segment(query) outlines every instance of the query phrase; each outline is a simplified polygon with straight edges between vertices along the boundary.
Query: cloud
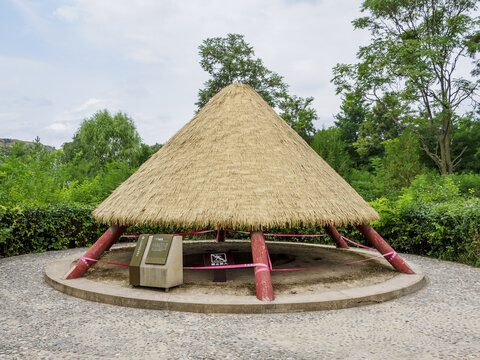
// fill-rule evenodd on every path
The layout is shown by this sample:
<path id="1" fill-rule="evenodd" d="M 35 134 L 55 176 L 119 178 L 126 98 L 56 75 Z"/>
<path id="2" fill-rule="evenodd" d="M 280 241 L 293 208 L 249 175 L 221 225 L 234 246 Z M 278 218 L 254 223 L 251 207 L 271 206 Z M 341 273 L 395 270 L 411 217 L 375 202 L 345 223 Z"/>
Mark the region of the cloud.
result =
<path id="1" fill-rule="evenodd" d="M 20 114 L 13 112 L 0 112 L 0 120 L 2 120 L 11 121 L 19 118 L 20 116 Z"/>
<path id="2" fill-rule="evenodd" d="M 81 15 L 80 13 L 80 9 L 76 6 L 71 6 L 65 5 L 67 6 L 62 6 L 56 9 L 53 13 L 53 15 L 61 20 L 72 23 L 79 19 Z"/>
<path id="3" fill-rule="evenodd" d="M 24 97 L 34 100 L 49 99 L 51 106 L 23 106 L 19 103 L 0 111 L 20 114 L 20 120 L 30 124 L 22 128 L 27 138 L 38 136 L 56 146 L 67 140 L 84 119 L 105 108 L 114 113 L 120 110 L 132 116 L 141 135 L 147 143 L 165 142 L 188 121 L 193 117 L 197 93 L 209 76 L 199 66 L 198 47 L 204 39 L 234 33 L 242 34 L 268 69 L 283 75 L 293 94 L 302 97 L 315 96 L 314 103 L 324 122 L 333 121 L 332 114 L 338 111 L 339 101 L 330 82 L 331 68 L 338 62 L 352 62 L 356 51 L 363 38 L 359 32 L 354 33 L 350 21 L 359 15 L 360 0 L 348 3 L 331 0 L 316 1 L 270 0 L 201 0 L 161 0 L 78 0 L 39 2 L 31 0 L 16 0 L 17 6 L 30 24 L 26 27 L 44 29 L 39 33 L 22 37 L 17 51 L 6 52 L 12 57 L 0 56 L 0 105 Z"/>
<path id="4" fill-rule="evenodd" d="M 28 107 L 32 108 L 43 107 L 52 106 L 53 102 L 47 98 L 39 97 L 22 96 L 22 97 L 15 99 L 12 103 L 13 106 L 24 107 Z"/>
<path id="5" fill-rule="evenodd" d="M 38 71 L 45 67 L 44 62 L 37 60 L 29 58 L 18 56 L 14 56 L 0 55 L 0 68 L 9 68 L 10 71 L 13 67 L 16 70 L 26 69 L 30 69 Z"/>
<path id="6" fill-rule="evenodd" d="M 62 134 L 68 134 L 68 135 L 72 134 L 75 129 L 75 125 L 70 123 L 71 124 L 59 123 L 53 123 L 45 127 L 45 130 L 55 132 L 53 133 Z"/>
<path id="7" fill-rule="evenodd" d="M 142 64 L 161 64 L 164 62 L 161 56 L 158 56 L 151 51 L 150 51 L 146 49 L 140 49 L 136 52 L 128 53 L 125 56 L 126 59 L 135 62 Z"/>
<path id="8" fill-rule="evenodd" d="M 102 99 L 92 98 L 90 98 L 80 105 L 72 109 L 71 113 L 81 113 L 90 112 L 100 108 L 102 105 L 106 104 L 106 101 Z"/>

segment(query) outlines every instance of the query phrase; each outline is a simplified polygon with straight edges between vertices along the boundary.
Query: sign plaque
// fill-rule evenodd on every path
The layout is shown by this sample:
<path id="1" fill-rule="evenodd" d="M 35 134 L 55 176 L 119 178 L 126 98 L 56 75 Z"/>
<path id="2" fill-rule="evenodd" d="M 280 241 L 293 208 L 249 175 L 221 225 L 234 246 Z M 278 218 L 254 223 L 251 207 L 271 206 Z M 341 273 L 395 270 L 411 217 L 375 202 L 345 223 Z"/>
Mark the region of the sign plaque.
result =
<path id="1" fill-rule="evenodd" d="M 204 266 L 214 266 L 233 265 L 234 261 L 232 253 L 228 252 L 224 252 L 220 253 L 210 253 L 204 254 Z M 226 282 L 226 269 L 219 268 L 221 269 L 213 269 L 214 277 L 213 282 Z"/>

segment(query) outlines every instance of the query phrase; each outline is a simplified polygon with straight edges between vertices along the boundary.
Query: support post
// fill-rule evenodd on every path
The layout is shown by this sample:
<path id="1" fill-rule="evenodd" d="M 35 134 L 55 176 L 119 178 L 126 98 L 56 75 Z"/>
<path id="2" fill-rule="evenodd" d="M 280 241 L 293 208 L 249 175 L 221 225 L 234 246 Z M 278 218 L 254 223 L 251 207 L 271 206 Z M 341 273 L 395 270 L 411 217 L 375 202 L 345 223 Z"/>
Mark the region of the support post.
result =
<path id="1" fill-rule="evenodd" d="M 381 254 L 385 254 L 394 251 L 392 247 L 369 225 L 356 225 L 357 229 L 360 231 L 373 247 L 375 247 Z M 395 254 L 385 257 L 395 269 L 401 272 L 408 274 L 414 274 L 414 272 L 397 253 L 393 253 Z"/>
<path id="2" fill-rule="evenodd" d="M 218 228 L 217 230 L 216 241 L 219 242 L 224 242 L 226 237 L 226 230 L 222 228 Z"/>
<path id="3" fill-rule="evenodd" d="M 251 242 L 253 262 L 256 263 L 264 263 L 267 267 L 254 267 L 255 274 L 256 288 L 257 299 L 264 301 L 273 301 L 274 299 L 273 287 L 271 281 L 270 271 L 268 267 L 269 264 L 265 239 L 261 231 L 252 231 L 251 234 Z"/>
<path id="4" fill-rule="evenodd" d="M 92 246 L 90 249 L 89 248 L 83 256 L 94 259 L 98 259 L 105 250 L 107 250 L 114 244 L 127 228 L 126 226 L 112 225 Z M 67 274 L 66 279 L 72 279 L 80 277 L 87 271 L 89 267 L 85 262 L 80 259 L 76 263 L 74 268 Z"/>
<path id="5" fill-rule="evenodd" d="M 349 247 L 345 241 L 343 239 L 337 230 L 333 225 L 326 225 L 324 228 L 326 232 L 333 241 L 335 241 L 337 249 L 338 248 L 342 248 L 349 249 Z"/>

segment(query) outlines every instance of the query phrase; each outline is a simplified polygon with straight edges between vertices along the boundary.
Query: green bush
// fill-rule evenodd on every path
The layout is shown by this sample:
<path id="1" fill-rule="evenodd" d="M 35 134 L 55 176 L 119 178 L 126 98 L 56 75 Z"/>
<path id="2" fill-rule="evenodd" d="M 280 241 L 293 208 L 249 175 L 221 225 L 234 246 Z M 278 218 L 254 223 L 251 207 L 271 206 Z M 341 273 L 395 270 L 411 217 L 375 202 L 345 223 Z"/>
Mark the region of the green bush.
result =
<path id="1" fill-rule="evenodd" d="M 480 174 L 468 173 L 463 174 L 455 174 L 449 175 L 453 180 L 458 187 L 460 192 L 465 195 L 480 197 Z"/>
<path id="2" fill-rule="evenodd" d="M 372 225 L 397 251 L 431 256 L 436 258 L 462 262 L 476 266 L 480 266 L 480 198 L 463 196 L 455 182 L 451 177 L 438 177 L 432 180 L 425 176 L 417 176 L 410 187 L 403 190 L 402 195 L 394 200 L 380 198 L 370 204 L 380 213 L 381 220 Z"/>
<path id="3" fill-rule="evenodd" d="M 35 252 L 41 252 L 49 250 L 56 250 L 91 245 L 106 228 L 94 221 L 90 214 L 94 207 L 76 204 L 54 204 L 56 205 L 32 206 L 34 205 L 18 206 L 10 208 L 0 207 L 0 222 L 2 226 L 0 230 L 0 256 L 11 256 Z"/>

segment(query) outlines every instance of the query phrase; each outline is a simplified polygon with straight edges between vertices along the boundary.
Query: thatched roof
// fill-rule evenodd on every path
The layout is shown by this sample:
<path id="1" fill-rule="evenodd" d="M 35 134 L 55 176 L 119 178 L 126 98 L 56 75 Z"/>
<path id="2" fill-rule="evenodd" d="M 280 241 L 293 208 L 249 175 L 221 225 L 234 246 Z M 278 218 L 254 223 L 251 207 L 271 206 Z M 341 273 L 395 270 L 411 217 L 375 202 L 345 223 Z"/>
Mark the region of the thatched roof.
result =
<path id="1" fill-rule="evenodd" d="M 347 182 L 330 167 L 249 85 L 233 84 L 223 89 L 187 124 L 93 211 L 93 217 L 99 221 L 124 225 L 143 224 L 201 228 L 215 226 L 228 228 L 272 226 L 365 224 L 380 218 L 375 210 L 368 205 Z"/>

